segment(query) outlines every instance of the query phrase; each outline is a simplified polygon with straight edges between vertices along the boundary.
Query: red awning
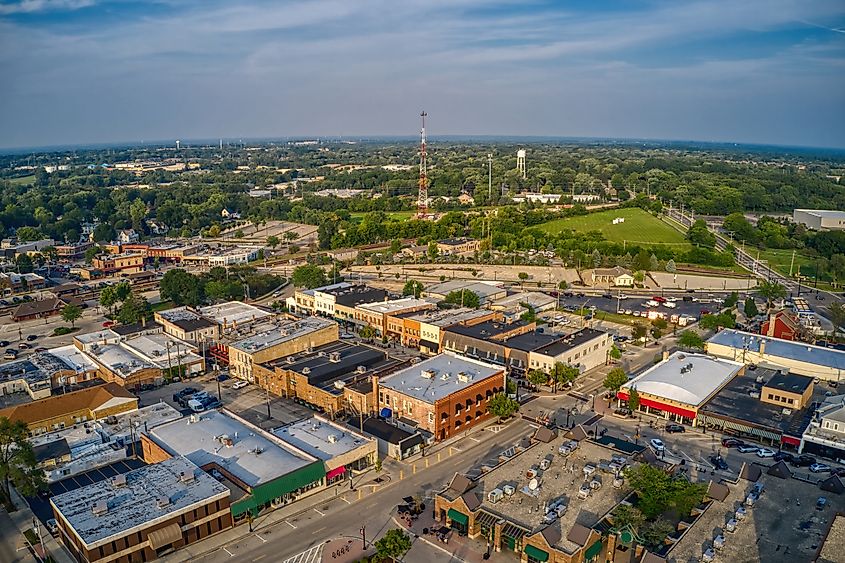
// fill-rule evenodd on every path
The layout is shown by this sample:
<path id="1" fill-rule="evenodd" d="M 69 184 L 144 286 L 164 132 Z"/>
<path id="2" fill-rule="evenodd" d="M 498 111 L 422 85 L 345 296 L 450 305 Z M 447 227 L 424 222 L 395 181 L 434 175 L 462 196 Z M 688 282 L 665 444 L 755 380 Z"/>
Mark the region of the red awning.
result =
<path id="1" fill-rule="evenodd" d="M 696 415 L 695 411 L 690 410 L 673 405 L 660 402 L 641 397 L 640 400 L 640 405 L 667 412 L 681 416 L 690 419 L 695 419 Z M 617 397 L 622 400 L 627 401 L 628 399 L 628 394 L 621 391 L 617 393 Z"/>
<path id="2" fill-rule="evenodd" d="M 326 474 L 326 480 L 331 479 L 346 472 L 346 470 L 345 466 L 339 466 L 339 467 L 329 471 Z"/>
<path id="3" fill-rule="evenodd" d="M 784 444 L 791 445 L 796 447 L 800 446 L 801 441 L 800 439 L 785 435 L 784 434 L 781 438 L 781 442 Z"/>

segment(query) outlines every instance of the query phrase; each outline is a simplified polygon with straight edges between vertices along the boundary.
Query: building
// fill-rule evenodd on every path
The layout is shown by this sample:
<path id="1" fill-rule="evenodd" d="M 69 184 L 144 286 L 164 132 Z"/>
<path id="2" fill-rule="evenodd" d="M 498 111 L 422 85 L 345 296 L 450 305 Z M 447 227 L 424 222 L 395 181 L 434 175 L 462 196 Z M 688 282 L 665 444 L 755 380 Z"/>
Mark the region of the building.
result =
<path id="1" fill-rule="evenodd" d="M 286 303 L 289 311 L 296 314 L 306 314 L 310 315 L 316 313 L 316 303 L 315 292 L 351 287 L 353 285 L 344 281 L 337 284 L 333 284 L 312 289 L 296 289 L 293 296 L 287 298 Z"/>
<path id="2" fill-rule="evenodd" d="M 149 463 L 157 463 L 172 457 L 184 455 L 192 462 L 224 483 L 231 492 L 232 503 L 231 510 L 236 521 L 246 518 L 247 513 L 256 515 L 265 508 L 282 506 L 299 498 L 325 488 L 325 467 L 323 461 L 293 446 L 226 410 L 209 410 L 185 420 L 180 420 L 159 426 L 142 435 L 143 458 Z"/>
<path id="3" fill-rule="evenodd" d="M 697 410 L 697 425 L 738 436 L 762 441 L 780 448 L 797 448 L 812 415 L 812 404 L 825 398 L 826 388 L 814 385 L 813 379 L 774 369 L 752 365 L 732 379 Z"/>
<path id="4" fill-rule="evenodd" d="M 597 202 L 600 200 L 600 196 L 593 194 L 576 194 L 571 197 L 573 203 L 578 203 L 583 204 Z"/>
<path id="5" fill-rule="evenodd" d="M 139 399 L 114 382 L 89 388 L 49 397 L 14 406 L 0 410 L 0 417 L 5 417 L 13 421 L 21 421 L 26 423 L 31 435 L 37 435 L 64 428 L 88 421 L 101 419 L 138 409 Z"/>
<path id="6" fill-rule="evenodd" d="M 809 229 L 814 230 L 845 230 L 845 211 L 835 210 L 821 210 L 795 209 L 793 213 L 793 221 L 803 225 Z"/>
<path id="7" fill-rule="evenodd" d="M 592 285 L 608 285 L 614 287 L 633 287 L 634 283 L 634 279 L 631 271 L 621 267 L 617 266 L 612 268 L 600 268 L 594 269 L 591 273 L 591 277 Z"/>
<path id="8" fill-rule="evenodd" d="M 342 249 L 330 250 L 326 253 L 332 260 L 344 262 L 345 261 L 352 261 L 356 259 L 359 254 L 359 250 L 356 248 L 346 248 Z"/>
<path id="9" fill-rule="evenodd" d="M 17 322 L 42 318 L 46 318 L 60 314 L 66 304 L 63 300 L 56 298 L 48 298 L 40 300 L 25 302 L 14 309 L 11 314 L 12 321 Z"/>
<path id="10" fill-rule="evenodd" d="M 329 286 L 325 288 L 314 290 L 314 314 L 351 322 L 355 320 L 355 308 L 362 304 L 386 301 L 389 297 L 387 291 L 363 285 L 352 285 L 343 287 L 337 286 Z"/>
<path id="11" fill-rule="evenodd" d="M 558 203 L 562 199 L 562 194 L 547 194 L 532 192 L 524 192 L 513 196 L 511 198 L 514 202 L 519 203 L 527 202 L 530 203 L 538 203 L 546 205 Z"/>
<path id="12" fill-rule="evenodd" d="M 384 418 L 395 418 L 399 424 L 415 430 L 422 430 L 440 441 L 467 430 L 489 419 L 487 405 L 494 395 L 505 391 L 505 368 L 449 353 L 443 353 L 377 380 L 379 414 Z"/>
<path id="13" fill-rule="evenodd" d="M 27 358 L 0 364 L 0 395 L 4 397 L 7 405 L 11 402 L 25 402 L 50 397 L 52 391 L 51 376 L 42 366 L 42 362 L 39 361 L 40 353 L 36 353 Z M 15 394 L 18 397 L 10 397 Z"/>
<path id="14" fill-rule="evenodd" d="M 12 272 L 0 273 L 0 287 L 3 287 L 2 292 L 5 297 L 16 293 L 39 290 L 45 288 L 45 281 L 42 276 L 32 273 L 28 273 L 20 274 Z"/>
<path id="15" fill-rule="evenodd" d="M 85 254 L 86 251 L 94 246 L 93 242 L 85 241 L 87 242 L 82 242 L 56 245 L 55 247 L 57 256 L 59 260 L 70 261 L 76 260 L 82 258 Z"/>
<path id="16" fill-rule="evenodd" d="M 263 308 L 238 301 L 231 301 L 213 305 L 201 307 L 197 310 L 201 316 L 217 323 L 221 328 L 223 335 L 245 330 L 252 326 L 272 320 L 276 315 L 275 313 Z"/>
<path id="17" fill-rule="evenodd" d="M 333 321 L 316 317 L 308 317 L 300 320 L 278 322 L 260 330 L 248 337 L 234 342 L 228 346 L 228 359 L 231 376 L 254 382 L 253 366 L 293 355 L 338 340 L 338 325 Z"/>
<path id="18" fill-rule="evenodd" d="M 443 334 L 443 329 L 459 324 L 470 325 L 490 320 L 500 320 L 501 316 L 498 312 L 485 309 L 457 308 L 459 309 L 432 309 L 419 312 L 401 313 L 388 315 L 386 321 L 388 334 L 396 335 L 404 346 L 415 348 L 419 347 L 420 351 L 426 354 L 440 354 Z"/>
<path id="19" fill-rule="evenodd" d="M 444 332 L 442 339 L 442 350 L 451 351 L 470 357 L 479 358 L 488 363 L 508 366 L 512 374 L 514 369 L 522 374 L 527 369 L 528 361 L 528 353 L 521 350 L 511 357 L 513 349 L 505 343 L 514 337 L 534 332 L 537 324 L 533 322 L 518 321 L 510 323 L 497 320 L 489 320 L 484 322 L 467 325 L 460 324 L 448 327 Z M 545 335 L 538 338 L 543 341 L 543 345 L 553 342 L 554 338 L 550 335 Z"/>
<path id="20" fill-rule="evenodd" d="M 636 389 L 640 400 L 639 411 L 659 416 L 671 421 L 695 426 L 699 408 L 704 404 L 736 376 L 742 374 L 745 369 L 744 364 L 728 360 L 713 358 L 703 354 L 675 352 L 624 385 L 616 395 L 622 401 L 628 401 L 632 389 Z"/>
<path id="21" fill-rule="evenodd" d="M 797 318 L 787 310 L 782 310 L 771 314 L 762 324 L 760 330 L 760 335 L 786 340 L 798 340 L 799 335 L 803 332 L 800 324 Z"/>
<path id="22" fill-rule="evenodd" d="M 838 383 L 845 378 L 845 351 L 797 342 L 766 337 L 746 332 L 726 328 L 714 335 L 706 344 L 706 351 L 715 356 L 745 363 L 774 365 L 786 368 L 792 373 Z"/>
<path id="23" fill-rule="evenodd" d="M 223 267 L 240 264 L 246 264 L 257 259 L 262 249 L 260 246 L 238 246 L 211 253 L 199 254 L 194 256 L 205 256 L 209 267 L 223 266 Z"/>
<path id="24" fill-rule="evenodd" d="M 444 300 L 449 294 L 456 291 L 467 290 L 472 292 L 479 296 L 479 304 L 483 305 L 487 303 L 501 299 L 507 296 L 507 292 L 502 282 L 484 282 L 468 280 L 456 280 L 458 279 L 440 283 L 426 288 L 421 294 L 421 298 L 431 298 L 440 301 Z"/>
<path id="25" fill-rule="evenodd" d="M 823 398 L 819 407 L 813 415 L 800 440 L 799 452 L 818 455 L 837 460 L 845 459 L 845 395 L 836 395 Z"/>
<path id="26" fill-rule="evenodd" d="M 314 416 L 271 431 L 281 440 L 323 461 L 326 473 L 326 485 L 329 486 L 351 478 L 355 472 L 364 471 L 373 465 L 378 457 L 378 445 L 376 440 L 350 430 L 322 417 Z"/>
<path id="27" fill-rule="evenodd" d="M 554 309 L 557 304 L 557 299 L 548 294 L 540 292 L 522 292 L 513 294 L 498 300 L 490 304 L 491 310 L 506 312 L 517 311 L 521 314 L 527 310 L 526 305 L 534 311 L 538 313 L 548 310 Z"/>
<path id="28" fill-rule="evenodd" d="M 50 502 L 59 532 L 59 538 L 74 558 L 81 563 L 115 561 L 151 561 L 221 531 L 232 527 L 232 515 L 229 507 L 230 493 L 226 486 L 204 473 L 184 457 L 175 457 L 162 462 L 151 465 L 61 494 L 51 497 Z"/>
<path id="29" fill-rule="evenodd" d="M 437 241 L 438 254 L 444 256 L 456 255 L 460 254 L 476 252 L 480 249 L 480 241 L 463 237 L 459 238 L 450 238 Z"/>
<path id="30" fill-rule="evenodd" d="M 425 440 L 420 432 L 410 432 L 386 422 L 380 418 L 372 417 L 360 422 L 362 431 L 376 439 L 378 446 L 379 455 L 387 456 L 400 461 L 417 454 L 421 453 Z"/>
<path id="31" fill-rule="evenodd" d="M 207 342 L 215 342 L 221 337 L 221 327 L 216 321 L 206 318 L 198 312 L 188 307 L 178 307 L 156 312 L 154 316 L 156 322 L 162 326 L 164 332 L 180 340 L 196 343 Z"/>
<path id="32" fill-rule="evenodd" d="M 129 244 L 137 242 L 141 239 L 138 234 L 134 229 L 124 229 L 119 232 L 117 240 L 121 244 Z"/>
<path id="33" fill-rule="evenodd" d="M 613 346 L 613 341 L 610 334 L 590 328 L 585 328 L 561 337 L 553 337 L 555 340 L 538 348 L 532 345 L 524 347 L 523 351 L 528 351 L 528 369 L 539 369 L 549 374 L 557 363 L 561 363 L 579 368 L 581 374 L 607 362 L 609 353 Z M 519 342 L 528 336 L 524 335 L 510 340 L 509 344 L 519 350 Z"/>
<path id="34" fill-rule="evenodd" d="M 399 340 L 402 336 L 402 331 L 397 324 L 387 323 L 391 316 L 407 313 L 413 313 L 436 308 L 435 304 L 429 301 L 408 297 L 391 300 L 382 302 L 366 303 L 356 306 L 353 313 L 355 324 L 369 326 L 377 330 L 380 336 Z"/>
<path id="35" fill-rule="evenodd" d="M 102 255 L 93 258 L 91 264 L 93 269 L 97 270 L 106 276 L 121 275 L 126 275 L 143 271 L 145 258 L 144 253 L 134 252 L 128 252 L 121 254 Z"/>

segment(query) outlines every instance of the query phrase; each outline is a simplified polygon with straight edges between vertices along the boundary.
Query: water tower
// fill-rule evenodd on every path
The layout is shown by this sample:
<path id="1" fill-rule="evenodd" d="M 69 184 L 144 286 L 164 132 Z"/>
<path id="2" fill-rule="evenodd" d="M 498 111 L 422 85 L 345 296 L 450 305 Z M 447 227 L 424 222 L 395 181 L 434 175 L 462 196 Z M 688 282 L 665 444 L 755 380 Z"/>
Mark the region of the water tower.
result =
<path id="1" fill-rule="evenodd" d="M 517 153 L 517 170 L 522 173 L 523 180 L 526 178 L 526 151 L 523 149 L 519 149 Z"/>

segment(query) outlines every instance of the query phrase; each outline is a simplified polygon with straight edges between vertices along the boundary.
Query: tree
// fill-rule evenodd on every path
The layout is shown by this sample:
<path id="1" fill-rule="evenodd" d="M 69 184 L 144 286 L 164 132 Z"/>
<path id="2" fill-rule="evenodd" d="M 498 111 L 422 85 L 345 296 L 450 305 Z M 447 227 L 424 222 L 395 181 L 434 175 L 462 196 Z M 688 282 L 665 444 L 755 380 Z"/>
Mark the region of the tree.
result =
<path id="1" fill-rule="evenodd" d="M 643 323 L 639 322 L 635 322 L 632 326 L 632 340 L 640 340 L 644 338 L 648 334 L 648 330 L 647 326 Z"/>
<path id="2" fill-rule="evenodd" d="M 745 316 L 749 319 L 756 317 L 759 313 L 756 303 L 753 297 L 749 297 L 745 299 L 744 308 L 744 312 Z"/>
<path id="3" fill-rule="evenodd" d="M 624 370 L 620 368 L 614 368 L 608 373 L 603 382 L 603 387 L 615 393 L 625 384 L 628 382 L 628 377 Z"/>
<path id="4" fill-rule="evenodd" d="M 763 280 L 758 287 L 758 292 L 762 297 L 766 299 L 768 308 L 771 308 L 772 301 L 786 297 L 786 290 L 784 286 L 775 281 Z"/>
<path id="5" fill-rule="evenodd" d="M 28 439 L 28 429 L 26 423 L 22 421 L 11 421 L 5 417 L 0 417 L 0 481 L 5 498 L 10 499 L 10 488 L 12 484 L 22 496 L 31 496 L 46 487 L 43 470 L 39 467 L 32 445 Z"/>
<path id="6" fill-rule="evenodd" d="M 557 392 L 557 385 L 564 385 L 573 382 L 580 374 L 579 368 L 565 364 L 561 362 L 556 362 L 550 371 L 550 379 L 554 382 L 555 392 Z"/>
<path id="7" fill-rule="evenodd" d="M 622 353 L 618 347 L 614 344 L 608 354 L 611 359 L 615 361 L 617 361 L 622 358 Z"/>
<path id="8" fill-rule="evenodd" d="M 237 229 L 234 234 L 234 237 L 240 239 L 240 238 L 244 238 L 245 235 L 242 229 Z"/>
<path id="9" fill-rule="evenodd" d="M 652 326 L 650 331 L 655 341 L 658 341 L 664 333 L 668 326 L 667 320 L 661 318 L 657 318 L 652 321 Z"/>
<path id="10" fill-rule="evenodd" d="M 362 327 L 359 331 L 359 336 L 371 342 L 377 335 L 377 331 L 372 327 L 368 325 Z"/>
<path id="11" fill-rule="evenodd" d="M 691 330 L 685 330 L 680 336 L 678 342 L 679 346 L 688 349 L 704 349 L 704 342 L 701 336 L 697 333 Z"/>
<path id="12" fill-rule="evenodd" d="M 101 290 L 99 300 L 99 304 L 103 307 L 108 309 L 111 314 L 113 306 L 118 302 L 116 294 L 116 286 L 106 286 Z"/>
<path id="13" fill-rule="evenodd" d="M 835 334 L 841 332 L 845 326 L 845 308 L 840 302 L 833 302 L 828 308 L 829 317 L 834 327 L 833 330 Z"/>
<path id="14" fill-rule="evenodd" d="M 394 561 L 400 558 L 411 549 L 412 545 L 411 539 L 404 531 L 397 529 L 392 529 L 387 531 L 383 537 L 375 542 L 376 551 L 377 557 L 382 559 L 388 558 Z"/>
<path id="15" fill-rule="evenodd" d="M 637 411 L 640 405 L 640 398 L 636 387 L 631 387 L 629 391 L 629 395 L 627 403 L 628 403 L 628 408 L 632 411 Z"/>
<path id="16" fill-rule="evenodd" d="M 692 483 L 681 474 L 671 474 L 659 468 L 644 463 L 626 468 L 625 475 L 632 489 L 636 490 L 638 497 L 637 507 L 647 519 L 654 520 L 663 515 L 671 515 L 682 518 L 688 516 L 693 508 L 699 505 L 703 500 L 707 487 L 706 483 Z"/>
<path id="17" fill-rule="evenodd" d="M 16 265 L 19 273 L 23 274 L 33 272 L 33 263 L 32 258 L 27 254 L 23 253 L 16 256 Z"/>
<path id="18" fill-rule="evenodd" d="M 439 253 L 439 249 L 436 241 L 431 241 L 428 245 L 428 255 L 430 260 L 433 261 L 436 259 Z"/>
<path id="19" fill-rule="evenodd" d="M 203 302 L 203 285 L 198 277 L 185 271 L 184 269 L 176 268 L 165 273 L 160 282 L 160 293 L 162 300 L 170 300 L 177 306 L 181 306 L 185 305 L 196 306 Z"/>
<path id="20" fill-rule="evenodd" d="M 547 383 L 549 379 L 549 375 L 543 371 L 539 369 L 531 369 L 528 373 L 527 379 L 531 383 L 536 386 L 543 385 Z"/>
<path id="21" fill-rule="evenodd" d="M 93 238 L 95 242 L 109 242 L 115 240 L 117 235 L 115 229 L 111 224 L 107 223 L 101 223 L 95 227 L 93 234 Z"/>
<path id="22" fill-rule="evenodd" d="M 293 283 L 297 287 L 302 287 L 310 289 L 326 285 L 327 281 L 326 273 L 321 267 L 311 264 L 307 264 L 298 267 L 294 270 L 291 278 Z"/>
<path id="23" fill-rule="evenodd" d="M 94 246 L 89 248 L 85 250 L 84 257 L 85 263 L 90 265 L 95 257 L 102 253 L 104 251 L 98 246 Z"/>
<path id="24" fill-rule="evenodd" d="M 116 299 L 121 302 L 126 300 L 131 293 L 131 284 L 127 281 L 123 281 L 113 286 L 114 288 Z"/>
<path id="25" fill-rule="evenodd" d="M 565 280 L 561 280 L 558 285 L 558 289 L 563 290 L 567 290 L 569 286 L 568 282 Z"/>
<path id="26" fill-rule="evenodd" d="M 674 259 L 671 259 L 666 262 L 665 267 L 666 272 L 671 273 L 676 273 L 677 271 L 676 263 L 675 263 Z"/>
<path id="27" fill-rule="evenodd" d="M 518 274 L 518 278 L 520 282 L 521 287 L 524 287 L 524 283 L 528 280 L 529 276 L 526 272 L 519 272 Z"/>
<path id="28" fill-rule="evenodd" d="M 279 245 L 281 241 L 280 240 L 277 236 L 272 235 L 267 237 L 266 243 L 270 248 L 274 249 Z"/>
<path id="29" fill-rule="evenodd" d="M 415 298 L 419 298 L 424 288 L 423 284 L 416 280 L 408 280 L 405 284 L 402 291 L 402 296 L 412 296 Z"/>
<path id="30" fill-rule="evenodd" d="M 708 229 L 705 221 L 698 218 L 688 230 L 687 235 L 687 239 L 692 243 L 701 247 L 711 249 L 715 247 L 715 237 Z"/>
<path id="31" fill-rule="evenodd" d="M 719 328 L 734 328 L 736 324 L 734 315 L 727 313 L 720 313 L 722 314 L 715 315 L 711 314 L 702 316 L 699 322 L 700 327 L 707 330 L 715 330 Z"/>
<path id="32" fill-rule="evenodd" d="M 734 308 L 738 302 L 739 296 L 737 292 L 733 291 L 727 298 L 724 303 L 724 306 L 729 309 Z"/>
<path id="33" fill-rule="evenodd" d="M 149 319 L 152 313 L 151 307 L 148 301 L 142 296 L 137 296 L 133 293 L 124 301 L 118 313 L 117 320 L 122 324 L 132 324 L 140 322 L 143 319 Z"/>
<path id="34" fill-rule="evenodd" d="M 68 304 L 61 310 L 61 316 L 64 321 L 71 323 L 72 327 L 75 327 L 75 321 L 82 317 L 82 310 L 80 306 L 73 304 Z"/>
<path id="35" fill-rule="evenodd" d="M 633 277 L 636 284 L 641 285 L 644 283 L 645 279 L 645 272 L 642 270 L 638 270 L 633 273 Z"/>
<path id="36" fill-rule="evenodd" d="M 444 303 L 460 305 L 464 307 L 475 308 L 479 308 L 480 304 L 480 299 L 478 295 L 472 291 L 467 289 L 463 289 L 450 292 L 444 300 Z"/>
<path id="37" fill-rule="evenodd" d="M 516 413 L 519 408 L 519 403 L 501 392 L 494 395 L 489 402 L 487 406 L 487 411 L 491 414 L 499 418 L 507 418 Z"/>
<path id="38" fill-rule="evenodd" d="M 16 234 L 17 239 L 21 242 L 31 242 L 39 240 L 43 238 L 42 234 L 37 228 L 30 226 L 25 226 L 17 229 Z"/>

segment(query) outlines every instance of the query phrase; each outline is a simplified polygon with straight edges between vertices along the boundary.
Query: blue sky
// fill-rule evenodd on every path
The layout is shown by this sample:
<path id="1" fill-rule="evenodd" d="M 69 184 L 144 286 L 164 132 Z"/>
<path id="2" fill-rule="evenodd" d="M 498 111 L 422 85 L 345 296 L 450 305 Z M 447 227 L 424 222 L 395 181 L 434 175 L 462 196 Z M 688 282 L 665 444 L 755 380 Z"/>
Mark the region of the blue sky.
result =
<path id="1" fill-rule="evenodd" d="M 307 2 L 195 0 L 0 0 L 0 147 L 150 140 L 328 135 L 415 135 L 421 108 L 428 111 L 430 135 L 540 135 L 672 139 L 845 147 L 845 3 L 841 0 L 583 1 L 479 0 L 312 0 Z"/>

